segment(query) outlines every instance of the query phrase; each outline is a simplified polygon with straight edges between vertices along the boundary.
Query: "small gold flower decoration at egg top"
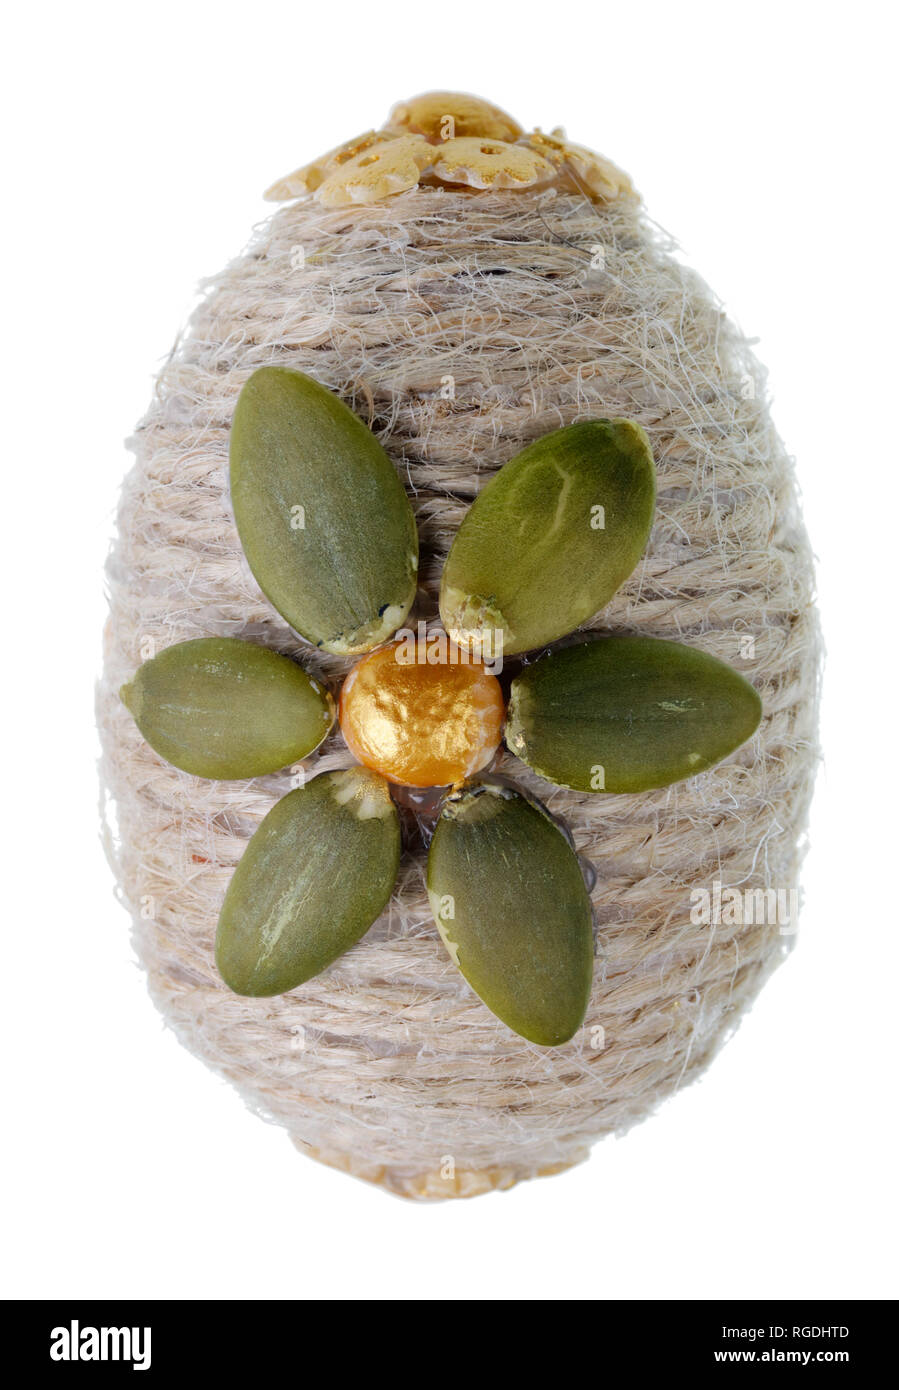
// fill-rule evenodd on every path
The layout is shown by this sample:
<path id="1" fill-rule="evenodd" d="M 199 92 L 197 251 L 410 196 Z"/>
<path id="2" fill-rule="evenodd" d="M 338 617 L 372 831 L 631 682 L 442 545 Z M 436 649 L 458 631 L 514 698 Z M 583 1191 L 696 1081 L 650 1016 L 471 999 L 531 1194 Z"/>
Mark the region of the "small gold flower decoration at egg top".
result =
<path id="1" fill-rule="evenodd" d="M 231 429 L 231 494 L 238 531 L 250 569 L 274 606 L 302 637 L 322 650 L 361 657 L 344 681 L 339 703 L 340 729 L 359 766 L 320 774 L 279 800 L 253 835 L 232 877 L 219 919 L 215 957 L 224 982 L 239 994 L 268 997 L 300 986 L 358 943 L 392 898 L 400 858 L 402 829 L 390 787 L 435 788 L 438 798 L 426 871 L 434 919 L 453 961 L 482 1001 L 513 1030 L 535 1043 L 554 1047 L 570 1039 L 584 1019 L 594 975 L 590 896 L 570 837 L 535 799 L 487 771 L 504 735 L 508 750 L 553 784 L 593 794 L 645 791 L 691 776 L 726 757 L 753 734 L 762 713 L 757 692 L 722 661 L 673 641 L 613 635 L 555 647 L 603 606 L 638 563 L 652 527 L 656 471 L 646 433 L 632 420 L 586 419 L 539 438 L 505 464 L 480 493 L 457 533 L 444 568 L 440 597 L 441 628 L 401 631 L 415 596 L 418 557 L 415 520 L 394 466 L 375 436 L 337 397 L 303 373 L 271 365 L 254 371 L 241 391 Z M 121 695 L 147 742 L 173 765 L 201 777 L 227 779 L 268 775 L 309 756 L 331 731 L 336 705 L 331 693 L 288 657 L 238 638 L 202 638 L 169 646 L 140 667 Z M 507 700 L 499 679 L 504 656 L 520 659 Z"/>
<path id="2" fill-rule="evenodd" d="M 446 92 L 430 92 L 396 104 L 388 115 L 386 126 L 390 128 L 403 129 L 423 135 L 432 143 L 441 143 L 453 137 L 475 137 L 508 142 L 513 142 L 524 135 L 522 127 L 504 111 L 483 99 L 469 94 Z"/>
<path id="3" fill-rule="evenodd" d="M 310 194 L 325 206 L 374 203 L 422 185 L 479 191 L 554 188 L 561 192 L 578 193 L 602 203 L 635 194 L 630 179 L 607 158 L 567 141 L 560 132 L 525 131 L 510 115 L 483 99 L 466 94 L 437 92 L 425 94 L 394 105 L 382 130 L 365 132 L 273 184 L 264 195 L 269 201 L 285 201 Z"/>
<path id="4" fill-rule="evenodd" d="M 395 138 L 397 132 L 385 130 L 379 131 L 371 130 L 345 142 L 279 181 L 266 191 L 265 198 L 270 201 L 284 201 L 303 196 L 317 190 L 334 171 L 375 147 Z"/>

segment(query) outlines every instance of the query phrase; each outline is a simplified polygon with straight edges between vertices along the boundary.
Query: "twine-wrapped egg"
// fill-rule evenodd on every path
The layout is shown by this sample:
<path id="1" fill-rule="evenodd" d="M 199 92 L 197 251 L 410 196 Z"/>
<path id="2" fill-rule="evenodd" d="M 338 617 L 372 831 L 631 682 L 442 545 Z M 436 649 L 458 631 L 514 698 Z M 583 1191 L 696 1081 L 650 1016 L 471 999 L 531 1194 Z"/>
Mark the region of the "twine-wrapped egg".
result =
<path id="1" fill-rule="evenodd" d="M 478 99 L 438 93 L 396 106 L 383 130 L 369 132 L 276 184 L 269 195 L 284 202 L 241 255 L 216 277 L 159 378 L 152 404 L 133 440 L 136 462 L 125 484 L 109 575 L 111 606 L 100 708 L 112 851 L 153 999 L 181 1041 L 238 1089 L 255 1111 L 283 1126 L 302 1152 L 412 1198 L 466 1197 L 571 1166 L 598 1137 L 629 1128 L 704 1069 L 793 941 L 801 841 L 814 772 L 819 647 L 810 552 L 797 507 L 791 464 L 768 416 L 762 369 L 703 281 L 677 262 L 624 173 L 558 132 L 526 134 L 509 115 Z M 372 430 L 395 465 L 413 506 L 421 548 L 415 621 L 434 621 L 446 553 L 474 497 L 506 461 L 549 432 L 581 420 L 624 417 L 646 430 L 656 464 L 657 498 L 651 537 L 637 568 L 587 629 L 677 640 L 723 660 L 749 679 L 763 700 L 759 732 L 718 766 L 658 791 L 600 795 L 557 788 L 504 750 L 493 764 L 567 825 L 590 880 L 597 943 L 592 993 L 584 1025 L 561 1047 L 528 1043 L 492 1014 L 455 967 L 431 914 L 424 881 L 426 847 L 409 815 L 399 879 L 387 908 L 359 942 L 307 983 L 273 998 L 232 994 L 215 970 L 214 941 L 223 898 L 249 838 L 275 803 L 304 777 L 355 763 L 338 728 L 303 765 L 247 781 L 210 781 L 175 769 L 145 742 L 118 693 L 142 662 L 180 640 L 237 636 L 293 657 L 334 693 L 353 662 L 304 643 L 261 592 L 240 546 L 229 494 L 229 435 L 239 391 L 257 368 L 272 364 L 298 369 L 334 393 Z"/>

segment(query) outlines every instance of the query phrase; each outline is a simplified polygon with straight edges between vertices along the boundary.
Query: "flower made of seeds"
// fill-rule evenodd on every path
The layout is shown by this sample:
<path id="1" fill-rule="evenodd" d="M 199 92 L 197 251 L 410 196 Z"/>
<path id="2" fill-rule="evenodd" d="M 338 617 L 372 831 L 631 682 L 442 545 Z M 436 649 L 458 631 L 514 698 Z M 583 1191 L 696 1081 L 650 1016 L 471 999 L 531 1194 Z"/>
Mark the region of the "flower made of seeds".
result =
<path id="1" fill-rule="evenodd" d="M 301 372 L 269 365 L 254 372 L 241 390 L 230 435 L 231 496 L 239 535 L 250 568 L 269 601 L 302 638 L 328 653 L 361 657 L 344 681 L 338 706 L 341 732 L 360 766 L 320 774 L 276 803 L 253 835 L 227 889 L 218 924 L 215 961 L 225 983 L 240 995 L 271 996 L 300 987 L 359 941 L 392 898 L 401 852 L 400 818 L 390 787 L 437 787 L 441 795 L 426 869 L 430 902 L 443 942 L 470 986 L 507 1026 L 534 1043 L 553 1047 L 569 1040 L 584 1020 L 593 978 L 593 922 L 589 893 L 571 840 L 543 806 L 506 781 L 485 775 L 502 742 L 536 773 L 561 787 L 599 794 L 640 792 L 690 777 L 728 756 L 756 731 L 762 711 L 756 690 L 726 663 L 677 642 L 615 634 L 553 648 L 603 607 L 639 561 L 651 531 L 656 473 L 647 434 L 626 418 L 584 420 L 538 439 L 504 465 L 479 494 L 457 533 L 444 567 L 440 595 L 441 629 L 397 638 L 417 591 L 418 540 L 413 512 L 389 456 L 366 426 L 333 394 Z M 271 774 L 310 755 L 330 732 L 335 716 L 334 698 L 290 658 L 240 639 L 208 638 L 175 644 L 142 665 L 120 694 L 149 745 L 174 766 L 201 777 L 232 779 Z M 495 672 L 505 657 L 537 653 L 512 680 L 508 708 Z"/>

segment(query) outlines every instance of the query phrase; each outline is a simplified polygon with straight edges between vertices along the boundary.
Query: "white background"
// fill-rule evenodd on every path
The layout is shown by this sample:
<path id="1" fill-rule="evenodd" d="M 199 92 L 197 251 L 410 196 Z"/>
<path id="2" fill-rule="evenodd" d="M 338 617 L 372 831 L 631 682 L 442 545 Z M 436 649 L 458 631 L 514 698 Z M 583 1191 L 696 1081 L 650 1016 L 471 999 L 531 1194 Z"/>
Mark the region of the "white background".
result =
<path id="1" fill-rule="evenodd" d="M 896 279 L 894 54 L 885 5 L 662 3 L 548 6 L 477 3 L 219 3 L 88 4 L 19 7 L 5 31 L 2 314 L 4 644 L 2 1019 L 6 1294 L 16 1296 L 568 1299 L 895 1296 L 896 843 Z M 801 943 L 705 1078 L 624 1139 L 604 1142 L 579 1170 L 469 1203 L 411 1206 L 299 1157 L 283 1133 L 254 1119 L 232 1091 L 177 1046 L 150 1005 L 99 843 L 92 701 L 104 614 L 102 569 L 126 457 L 122 442 L 147 405 L 152 377 L 190 309 L 196 283 L 236 254 L 267 209 L 259 194 L 277 176 L 384 117 L 392 101 L 432 87 L 476 91 L 545 130 L 558 123 L 632 172 L 656 219 L 675 234 L 769 364 L 777 422 L 799 465 L 829 647 L 823 734 L 828 758 L 818 784 Z"/>

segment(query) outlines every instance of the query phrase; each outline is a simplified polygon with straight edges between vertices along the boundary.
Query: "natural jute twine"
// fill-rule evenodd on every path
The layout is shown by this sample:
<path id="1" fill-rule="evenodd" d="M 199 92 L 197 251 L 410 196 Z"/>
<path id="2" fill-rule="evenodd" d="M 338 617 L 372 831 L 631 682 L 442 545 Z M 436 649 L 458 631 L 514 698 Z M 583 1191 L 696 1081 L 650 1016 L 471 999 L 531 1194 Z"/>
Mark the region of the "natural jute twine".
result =
<path id="1" fill-rule="evenodd" d="M 796 505 L 791 465 L 768 417 L 761 368 L 704 284 L 679 264 L 634 197 L 601 207 L 567 193 L 462 193 L 422 187 L 375 206 L 331 210 L 305 200 L 279 209 L 244 254 L 216 278 L 159 379 L 154 401 L 133 442 L 137 461 L 125 485 L 109 577 L 112 605 L 100 702 L 104 780 L 111 796 L 108 839 L 153 999 L 182 1042 L 236 1086 L 254 1110 L 285 1127 L 301 1150 L 409 1197 L 472 1195 L 580 1161 L 595 1138 L 630 1127 L 704 1068 L 794 939 L 780 924 L 691 923 L 693 888 L 795 888 L 814 767 L 819 646 L 809 549 Z M 730 662 L 756 683 L 765 716 L 757 737 L 719 768 L 655 794 L 592 796 L 554 790 L 507 754 L 501 767 L 563 817 L 596 870 L 597 958 L 592 1002 L 584 1029 L 565 1047 L 541 1050 L 512 1034 L 473 994 L 441 945 L 424 894 L 422 844 L 407 851 L 393 904 L 362 941 L 321 976 L 279 999 L 243 999 L 227 991 L 213 967 L 213 939 L 222 895 L 249 836 L 292 781 L 291 770 L 253 782 L 211 783 L 170 768 L 146 745 L 115 692 L 154 648 L 205 635 L 237 635 L 297 656 L 310 671 L 335 681 L 350 664 L 306 648 L 258 591 L 238 544 L 228 501 L 228 431 L 239 388 L 255 368 L 275 361 L 303 370 L 342 396 L 376 432 L 408 484 L 423 544 L 418 618 L 434 619 L 441 564 L 468 503 L 498 466 L 539 435 L 584 417 L 631 416 L 648 430 L 659 469 L 657 518 L 645 559 L 593 626 L 681 640 Z M 306 768 L 309 774 L 351 762 L 337 731 Z"/>

